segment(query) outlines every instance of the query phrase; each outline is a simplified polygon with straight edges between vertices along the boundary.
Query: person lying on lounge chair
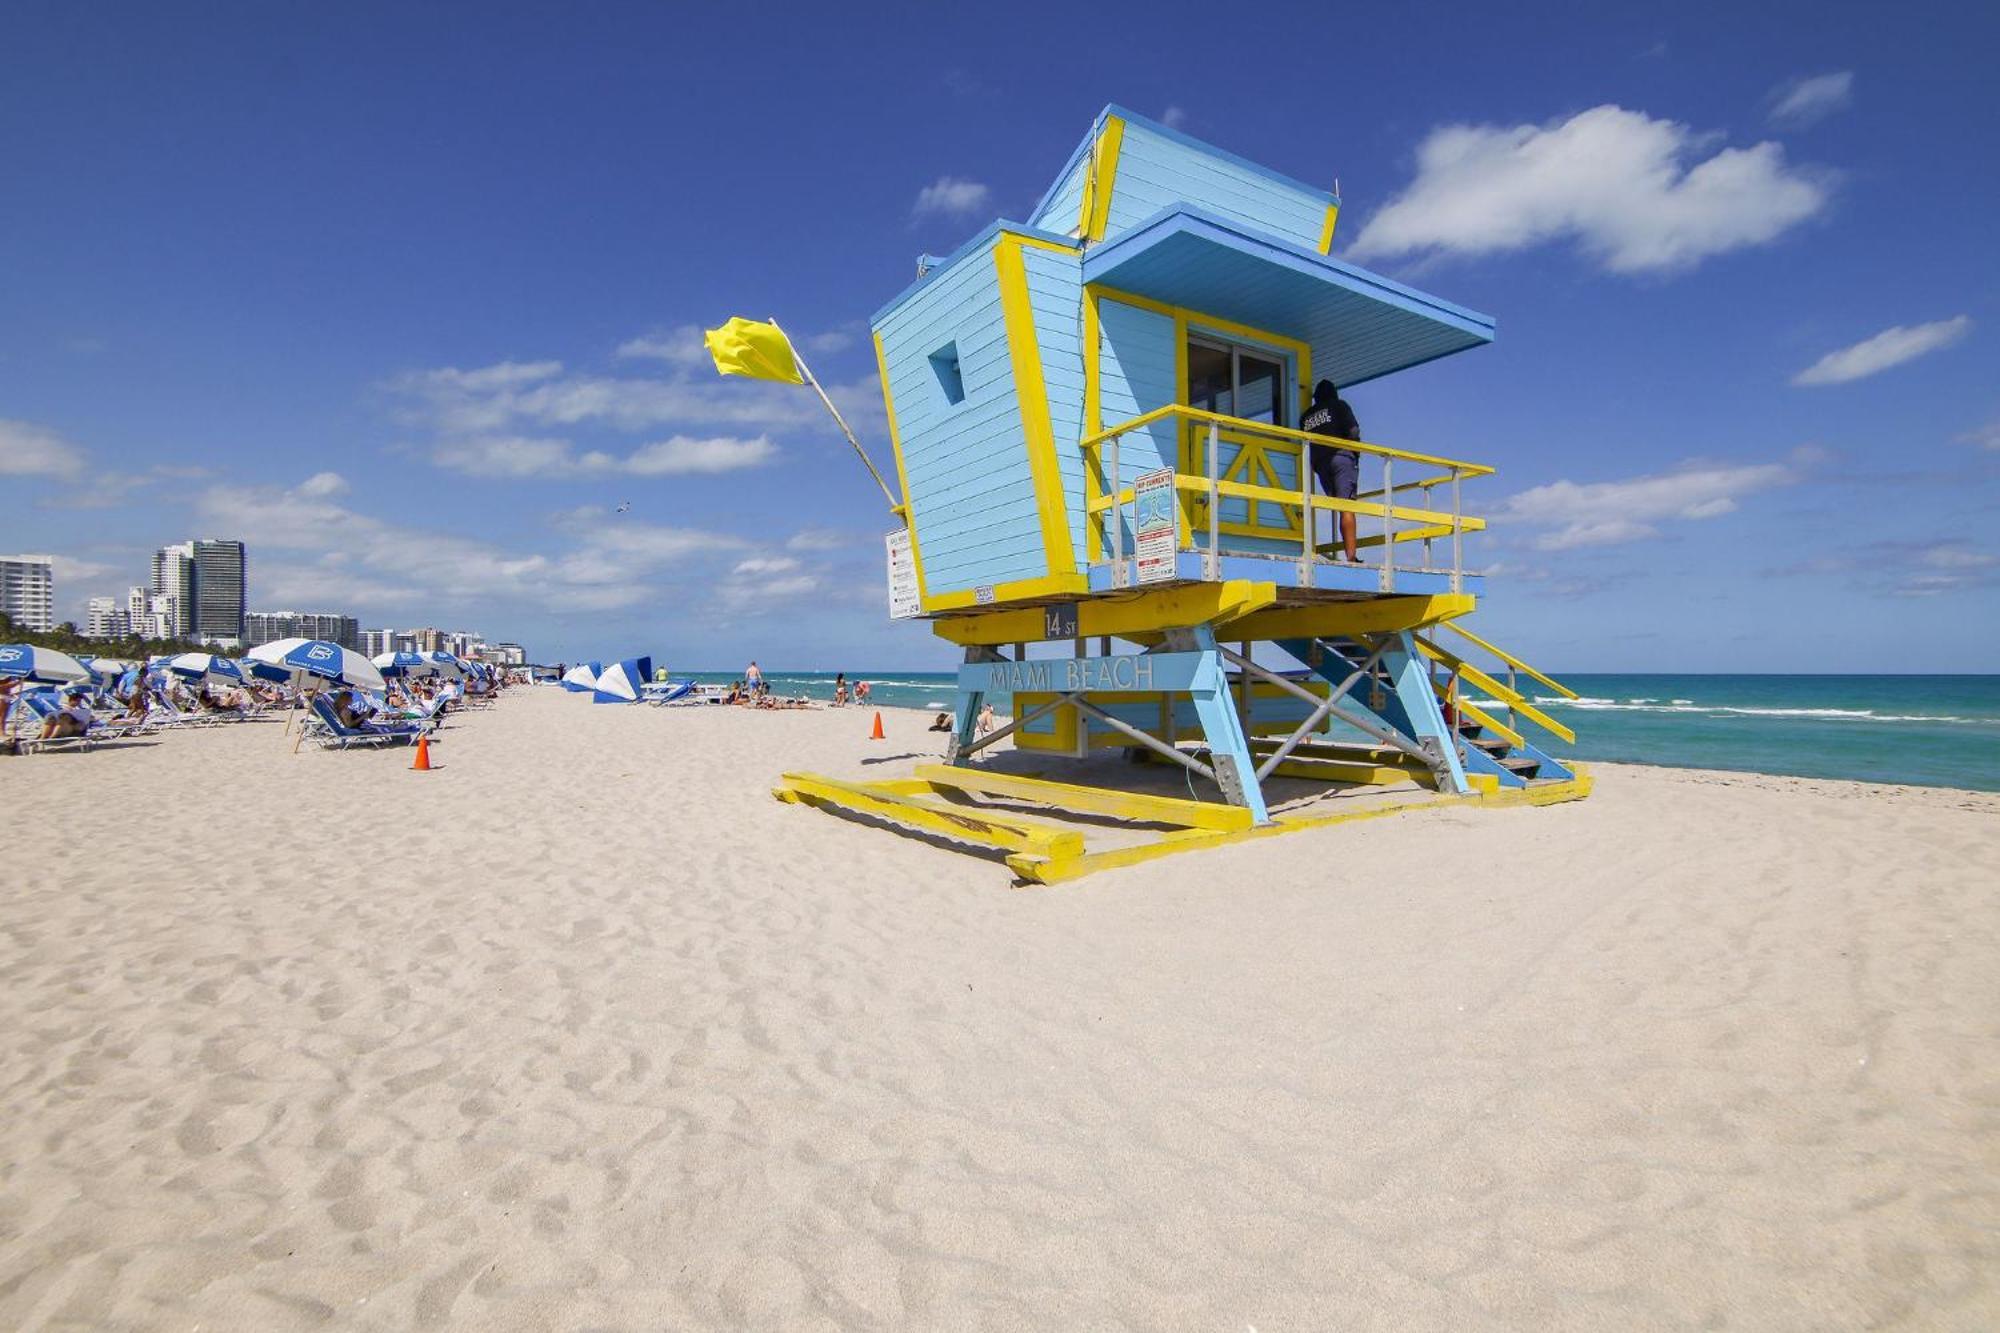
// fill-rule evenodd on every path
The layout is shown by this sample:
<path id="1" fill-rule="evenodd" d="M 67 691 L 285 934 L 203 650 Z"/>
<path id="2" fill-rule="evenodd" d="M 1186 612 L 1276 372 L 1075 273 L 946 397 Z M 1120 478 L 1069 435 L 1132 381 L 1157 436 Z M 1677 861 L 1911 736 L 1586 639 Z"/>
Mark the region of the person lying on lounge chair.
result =
<path id="1" fill-rule="evenodd" d="M 336 693 L 332 701 L 332 708 L 341 726 L 354 730 L 366 729 L 373 710 L 357 699 L 351 691 L 342 690 Z"/>
<path id="2" fill-rule="evenodd" d="M 82 691 L 72 691 L 66 695 L 63 707 L 45 720 L 39 734 L 39 740 L 49 740 L 75 736 L 84 736 L 95 716 L 85 703 Z"/>

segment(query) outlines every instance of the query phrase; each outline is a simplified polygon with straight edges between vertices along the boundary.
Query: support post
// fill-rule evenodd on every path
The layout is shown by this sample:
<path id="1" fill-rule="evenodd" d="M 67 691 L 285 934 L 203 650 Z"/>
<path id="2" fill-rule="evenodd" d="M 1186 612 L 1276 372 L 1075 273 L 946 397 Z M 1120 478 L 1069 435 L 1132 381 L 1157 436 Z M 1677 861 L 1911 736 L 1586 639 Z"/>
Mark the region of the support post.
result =
<path id="1" fill-rule="evenodd" d="M 1204 577 L 1212 581 L 1220 579 L 1219 530 L 1220 498 L 1217 492 L 1219 477 L 1219 430 L 1215 423 L 1211 421 L 1207 438 L 1206 472 L 1208 487 L 1208 547 L 1204 560 Z"/>
<path id="2" fill-rule="evenodd" d="M 1248 741 L 1228 694 L 1223 654 L 1209 625 L 1199 625 L 1192 632 L 1196 649 L 1209 658 L 1190 693 L 1210 751 L 1210 765 L 1226 799 L 1249 809 L 1256 824 L 1262 825 L 1270 822 Z"/>

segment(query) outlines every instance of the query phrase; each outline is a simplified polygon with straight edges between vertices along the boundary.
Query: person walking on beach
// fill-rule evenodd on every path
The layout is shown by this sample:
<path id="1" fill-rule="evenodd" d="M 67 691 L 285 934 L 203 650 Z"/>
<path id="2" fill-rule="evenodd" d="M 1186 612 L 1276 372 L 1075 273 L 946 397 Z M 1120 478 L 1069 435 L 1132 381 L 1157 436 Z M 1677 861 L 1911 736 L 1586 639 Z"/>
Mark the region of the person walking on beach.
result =
<path id="1" fill-rule="evenodd" d="M 752 659 L 745 672 L 744 683 L 748 693 L 753 696 L 761 692 L 763 681 L 762 673 L 756 661 Z"/>
<path id="2" fill-rule="evenodd" d="M 1314 388 L 1312 406 L 1299 424 L 1303 431 L 1347 441 L 1359 440 L 1359 425 L 1351 407 L 1339 396 L 1337 386 L 1330 380 L 1322 379 Z M 1358 450 L 1314 443 L 1310 447 L 1312 469 L 1324 495 L 1352 501 L 1356 496 L 1359 464 Z M 1352 512 L 1340 512 L 1336 520 L 1346 562 L 1357 563 L 1357 516 Z"/>

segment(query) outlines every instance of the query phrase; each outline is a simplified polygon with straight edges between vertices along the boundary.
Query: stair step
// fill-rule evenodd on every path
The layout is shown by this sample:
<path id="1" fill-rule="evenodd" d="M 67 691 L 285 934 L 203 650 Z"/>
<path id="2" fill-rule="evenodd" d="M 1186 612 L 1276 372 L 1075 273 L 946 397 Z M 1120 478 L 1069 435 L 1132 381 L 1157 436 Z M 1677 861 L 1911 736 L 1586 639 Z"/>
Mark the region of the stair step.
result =
<path id="1" fill-rule="evenodd" d="M 1511 743 L 1503 738 L 1490 738 L 1468 737 L 1468 743 L 1487 752 L 1497 758 L 1511 748 Z"/>
<path id="2" fill-rule="evenodd" d="M 1517 773 L 1527 770 L 1538 769 L 1541 761 L 1531 756 L 1497 758 L 1497 762 L 1503 767 Z"/>

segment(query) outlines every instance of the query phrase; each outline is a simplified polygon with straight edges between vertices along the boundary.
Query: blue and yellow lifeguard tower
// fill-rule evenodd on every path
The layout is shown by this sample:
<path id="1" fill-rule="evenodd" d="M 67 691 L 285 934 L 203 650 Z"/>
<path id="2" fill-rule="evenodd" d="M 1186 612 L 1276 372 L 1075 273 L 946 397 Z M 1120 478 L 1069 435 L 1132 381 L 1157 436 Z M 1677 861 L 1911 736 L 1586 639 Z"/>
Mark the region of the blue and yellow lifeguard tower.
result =
<path id="1" fill-rule="evenodd" d="M 1360 440 L 1361 488 L 1353 501 L 1314 494 L 1298 419 L 1318 378 L 1349 388 L 1490 343 L 1493 319 L 1330 257 L 1339 198 L 1115 106 L 1103 111 L 1025 224 L 997 220 L 945 259 L 921 261 L 919 278 L 872 319 L 906 531 L 891 537 L 891 576 L 909 613 L 964 650 L 953 735 L 943 764 L 920 766 L 909 779 L 859 783 L 788 773 L 777 794 L 1000 850 L 1022 878 L 1044 882 L 1180 850 L 1456 800 L 1547 802 L 1586 795 L 1589 779 L 1534 738 L 1574 739 L 1520 690 L 1523 675 L 1564 694 L 1564 687 L 1464 629 L 1482 580 L 1467 568 L 1467 538 L 1485 526 L 1462 507 L 1462 487 L 1492 467 Z M 1359 516 L 1362 561 L 1337 559 L 1333 519 L 1342 511 Z M 982 735 L 976 724 L 986 697 L 1011 695 L 1012 722 Z M 1060 781 L 1051 774 L 1061 758 L 1082 762 Z"/>

